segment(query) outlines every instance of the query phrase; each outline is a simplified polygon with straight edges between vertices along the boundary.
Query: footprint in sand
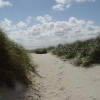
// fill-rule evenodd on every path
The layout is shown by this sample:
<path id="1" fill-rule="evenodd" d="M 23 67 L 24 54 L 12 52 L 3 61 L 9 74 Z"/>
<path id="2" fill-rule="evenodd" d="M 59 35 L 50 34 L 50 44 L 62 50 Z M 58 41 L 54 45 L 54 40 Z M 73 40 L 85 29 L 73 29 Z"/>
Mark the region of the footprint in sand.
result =
<path id="1" fill-rule="evenodd" d="M 58 73 L 58 75 L 63 75 L 64 74 L 63 70 L 62 72 Z"/>

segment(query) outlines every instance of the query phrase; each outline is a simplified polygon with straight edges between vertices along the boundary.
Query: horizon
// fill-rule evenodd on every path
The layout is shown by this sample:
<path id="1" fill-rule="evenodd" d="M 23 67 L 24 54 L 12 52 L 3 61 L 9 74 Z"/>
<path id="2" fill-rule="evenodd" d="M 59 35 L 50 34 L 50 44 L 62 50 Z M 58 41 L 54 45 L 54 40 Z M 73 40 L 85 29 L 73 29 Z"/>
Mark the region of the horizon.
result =
<path id="1" fill-rule="evenodd" d="M 78 40 L 83 40 L 95 37 L 100 34 L 100 15 L 99 11 L 100 1 L 98 0 L 43 0 L 42 2 L 42 4 L 40 0 L 33 1 L 35 0 L 0 0 L 0 10 L 1 14 L 0 19 L 0 27 L 6 32 L 9 37 L 9 38 L 22 45 L 26 48 L 29 49 L 36 49 L 33 47 L 45 47 L 59 44 L 68 43 Z"/>

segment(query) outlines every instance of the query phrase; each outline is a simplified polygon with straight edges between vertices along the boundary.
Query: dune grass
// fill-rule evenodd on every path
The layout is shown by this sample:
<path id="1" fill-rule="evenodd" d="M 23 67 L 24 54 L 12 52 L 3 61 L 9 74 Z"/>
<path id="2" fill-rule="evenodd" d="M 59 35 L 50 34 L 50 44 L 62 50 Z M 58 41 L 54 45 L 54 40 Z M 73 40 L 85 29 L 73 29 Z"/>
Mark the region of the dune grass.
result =
<path id="1" fill-rule="evenodd" d="M 61 45 L 61 44 L 54 48 L 52 52 L 54 54 L 65 59 L 75 59 L 73 60 L 75 65 L 81 65 L 85 67 L 89 67 L 91 64 L 95 64 L 100 63 L 100 36 L 96 37 L 98 38 L 91 39 L 84 41 L 79 41 L 73 42 L 75 43 Z"/>
<path id="2" fill-rule="evenodd" d="M 38 54 L 46 54 L 48 52 L 46 48 L 39 48 L 34 50 L 31 52 Z"/>
<path id="3" fill-rule="evenodd" d="M 16 81 L 19 81 L 27 85 L 27 87 L 30 82 L 30 80 L 27 75 L 30 69 L 33 68 L 33 72 L 34 70 L 35 72 L 34 65 L 32 65 L 28 55 L 24 48 L 15 43 L 8 39 L 8 38 L 2 30 L 0 30 L 0 86 L 5 85 L 12 87 L 14 86 Z"/>
<path id="4" fill-rule="evenodd" d="M 50 46 L 46 48 L 39 48 L 32 50 L 27 50 L 27 52 L 32 53 L 41 54 L 45 54 L 52 51 L 55 47 L 54 46 Z"/>

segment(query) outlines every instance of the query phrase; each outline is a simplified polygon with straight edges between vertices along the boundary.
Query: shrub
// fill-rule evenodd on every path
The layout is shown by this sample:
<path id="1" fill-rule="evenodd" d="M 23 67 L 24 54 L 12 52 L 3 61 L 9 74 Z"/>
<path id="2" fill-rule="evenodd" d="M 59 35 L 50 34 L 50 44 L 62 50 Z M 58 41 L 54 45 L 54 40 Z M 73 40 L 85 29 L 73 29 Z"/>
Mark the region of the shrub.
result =
<path id="1" fill-rule="evenodd" d="M 82 64 L 82 60 L 81 59 L 77 57 L 78 58 L 75 58 L 73 62 L 75 64 L 73 65 L 80 66 Z"/>
<path id="2" fill-rule="evenodd" d="M 47 53 L 47 49 L 43 48 L 39 48 L 41 49 L 36 49 L 33 51 L 37 54 L 46 54 Z"/>
<path id="3" fill-rule="evenodd" d="M 55 47 L 54 46 L 50 46 L 47 48 L 45 49 L 49 52 L 53 52 L 52 51 Z"/>
<path id="4" fill-rule="evenodd" d="M 80 65 L 80 64 L 84 66 L 88 66 L 95 63 L 100 63 L 100 37 L 98 36 L 97 38 L 91 39 L 84 41 L 77 41 L 73 43 L 69 44 L 61 45 L 61 44 L 54 48 L 52 52 L 54 54 L 58 56 L 63 57 L 67 59 L 75 58 L 74 61 L 74 62 L 76 65 Z"/>

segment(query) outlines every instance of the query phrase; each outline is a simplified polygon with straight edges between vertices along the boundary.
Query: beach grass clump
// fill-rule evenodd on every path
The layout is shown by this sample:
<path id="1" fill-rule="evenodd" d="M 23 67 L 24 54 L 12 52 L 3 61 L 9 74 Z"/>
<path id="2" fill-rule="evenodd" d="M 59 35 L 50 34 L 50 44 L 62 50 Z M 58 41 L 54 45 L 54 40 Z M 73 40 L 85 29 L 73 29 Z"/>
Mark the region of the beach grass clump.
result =
<path id="1" fill-rule="evenodd" d="M 54 48 L 52 52 L 54 54 L 60 57 L 62 57 L 66 59 L 74 59 L 74 63 L 77 65 L 81 65 L 87 67 L 91 65 L 92 64 L 100 63 L 100 36 L 98 36 L 98 37 L 90 39 L 83 41 L 77 41 L 73 43 L 69 44 L 65 44 L 63 45 L 61 44 Z"/>
<path id="2" fill-rule="evenodd" d="M 22 82 L 23 83 L 28 86 L 29 83 L 30 85 L 30 79 L 28 77 L 28 73 L 31 68 L 33 68 L 35 72 L 34 65 L 32 65 L 29 57 L 27 53 L 23 47 L 15 43 L 8 39 L 8 38 L 2 30 L 0 30 L 0 86 L 2 85 L 6 85 L 12 87 L 14 86 L 16 81 Z"/>
<path id="3" fill-rule="evenodd" d="M 52 52 L 54 50 L 55 46 L 50 46 L 44 49 L 48 50 L 46 51 L 48 52 Z"/>
<path id="4" fill-rule="evenodd" d="M 35 49 L 33 52 L 37 54 L 46 54 L 48 52 L 46 48 L 38 48 L 40 49 Z"/>

